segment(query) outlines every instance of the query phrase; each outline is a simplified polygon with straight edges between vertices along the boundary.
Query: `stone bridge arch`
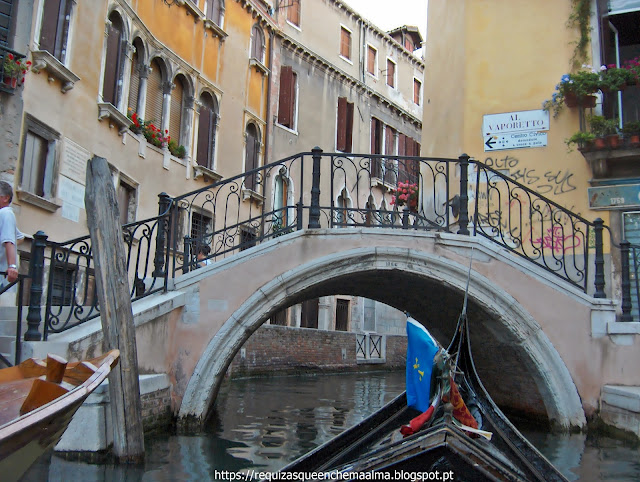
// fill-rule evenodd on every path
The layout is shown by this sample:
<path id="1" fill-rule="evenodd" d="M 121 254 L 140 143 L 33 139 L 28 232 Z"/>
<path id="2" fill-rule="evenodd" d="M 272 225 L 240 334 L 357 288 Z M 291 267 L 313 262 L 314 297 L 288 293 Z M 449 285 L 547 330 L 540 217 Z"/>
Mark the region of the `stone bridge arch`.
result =
<path id="1" fill-rule="evenodd" d="M 227 368 L 240 348 L 256 329 L 278 310 L 312 297 L 334 294 L 347 294 L 369 297 L 406 311 L 425 323 L 444 346 L 448 343 L 460 310 L 469 272 L 469 261 L 472 251 L 474 260 L 469 281 L 469 314 L 475 358 L 485 361 L 478 366 L 483 380 L 487 374 L 491 383 L 485 383 L 494 397 L 505 390 L 522 389 L 527 391 L 533 404 L 540 403 L 550 420 L 562 427 L 583 427 L 586 422 L 581 399 L 569 369 L 537 320 L 517 299 L 487 276 L 486 267 L 496 261 L 496 256 L 481 240 L 468 238 L 455 242 L 444 251 L 437 245 L 441 235 L 431 235 L 432 251 L 400 246 L 383 246 L 371 243 L 310 259 L 281 273 L 262 285 L 233 311 L 205 348 L 187 385 L 180 408 L 179 417 L 182 423 L 201 423 L 214 401 Z M 493 374 L 487 362 L 499 352 L 504 364 L 499 367 L 493 359 Z M 499 387 L 501 374 L 506 374 L 505 387 Z M 440 307 L 442 319 L 436 319 Z"/>

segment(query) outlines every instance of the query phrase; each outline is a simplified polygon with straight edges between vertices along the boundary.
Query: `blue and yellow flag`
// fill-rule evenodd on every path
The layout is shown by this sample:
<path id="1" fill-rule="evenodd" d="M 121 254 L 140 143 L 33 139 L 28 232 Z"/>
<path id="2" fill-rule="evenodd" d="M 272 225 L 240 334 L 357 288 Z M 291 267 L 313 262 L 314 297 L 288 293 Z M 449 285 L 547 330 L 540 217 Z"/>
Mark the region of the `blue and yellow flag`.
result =
<path id="1" fill-rule="evenodd" d="M 424 326 L 409 316 L 407 319 L 407 335 L 408 339 L 407 350 L 406 381 L 406 390 L 407 404 L 412 407 L 422 412 L 426 411 L 429 407 L 430 403 L 429 397 L 430 393 L 430 385 L 433 361 L 434 357 L 440 348 L 437 343 Z"/>

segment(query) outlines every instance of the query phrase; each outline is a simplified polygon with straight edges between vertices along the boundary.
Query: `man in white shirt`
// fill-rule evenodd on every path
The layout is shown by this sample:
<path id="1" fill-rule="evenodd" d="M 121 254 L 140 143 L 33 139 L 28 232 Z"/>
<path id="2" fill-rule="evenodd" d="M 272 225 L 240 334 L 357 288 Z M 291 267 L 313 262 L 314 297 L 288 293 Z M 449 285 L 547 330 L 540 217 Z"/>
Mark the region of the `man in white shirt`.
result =
<path id="1" fill-rule="evenodd" d="M 0 181 L 0 242 L 3 246 L 0 250 L 0 271 L 6 272 L 6 277 L 0 284 L 1 287 L 18 279 L 17 261 L 16 238 L 17 229 L 16 224 L 16 219 L 12 209 L 9 207 L 12 201 L 13 194 L 13 190 L 10 184 L 5 181 Z"/>

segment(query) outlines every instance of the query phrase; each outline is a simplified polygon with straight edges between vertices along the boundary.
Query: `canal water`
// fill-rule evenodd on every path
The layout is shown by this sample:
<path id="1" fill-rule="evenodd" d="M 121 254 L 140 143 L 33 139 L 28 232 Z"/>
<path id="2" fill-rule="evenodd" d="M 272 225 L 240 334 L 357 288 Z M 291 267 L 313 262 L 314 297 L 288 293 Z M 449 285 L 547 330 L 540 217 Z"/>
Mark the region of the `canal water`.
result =
<path id="1" fill-rule="evenodd" d="M 381 372 L 375 373 L 280 377 L 226 380 L 216 402 L 216 412 L 203 435 L 191 436 L 156 434 L 145 439 L 146 459 L 143 466 L 115 466 L 111 464 L 90 464 L 64 460 L 54 455 L 44 456 L 22 479 L 29 481 L 204 481 L 225 479 L 221 471 L 239 472 L 254 469 L 258 471 L 274 471 L 358 422 L 404 390 L 404 372 Z M 585 480 L 640 481 L 640 449 L 632 443 L 602 435 L 570 434 L 550 434 L 529 427 L 521 431 L 571 480 Z"/>

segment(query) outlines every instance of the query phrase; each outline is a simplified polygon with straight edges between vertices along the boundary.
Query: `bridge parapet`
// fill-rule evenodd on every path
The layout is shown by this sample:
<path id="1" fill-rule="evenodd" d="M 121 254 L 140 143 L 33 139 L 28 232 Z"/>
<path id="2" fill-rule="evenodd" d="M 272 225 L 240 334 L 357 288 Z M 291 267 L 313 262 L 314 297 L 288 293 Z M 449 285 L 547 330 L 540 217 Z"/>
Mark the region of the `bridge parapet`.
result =
<path id="1" fill-rule="evenodd" d="M 326 153 L 316 148 L 215 183 L 202 189 L 172 198 L 163 193 L 160 197 L 159 216 L 124 226 L 133 299 L 144 297 L 156 291 L 166 291 L 169 281 L 207 262 L 219 261 L 264 242 L 304 228 L 341 230 L 363 227 L 396 229 L 414 232 L 454 232 L 483 237 L 585 292 L 597 297 L 611 296 L 618 288 L 605 282 L 605 265 L 611 260 L 604 253 L 602 220 L 589 221 L 492 168 L 463 155 L 456 159 L 360 154 Z M 34 282 L 48 270 L 44 335 L 69 328 L 100 315 L 93 287 L 91 244 L 88 236 L 65 243 L 34 243 L 33 259 L 39 259 L 47 249 L 50 253 L 50 267 L 35 274 Z M 631 288 L 629 272 L 638 266 L 635 248 L 623 245 L 620 252 L 623 265 L 629 267 L 630 252 L 634 254 L 632 267 L 621 269 L 621 322 L 637 320 L 637 307 L 632 302 L 631 292 L 640 293 L 637 283 Z M 37 339 L 41 308 L 35 305 L 29 312 L 35 314 L 30 325 L 30 339 Z M 198 258 L 198 252 L 204 245 L 210 250 L 204 261 Z M 60 313 L 71 316 L 61 322 Z M 72 309 L 59 309 L 63 305 L 70 305 Z M 69 278 L 69 265 L 74 275 Z"/>

